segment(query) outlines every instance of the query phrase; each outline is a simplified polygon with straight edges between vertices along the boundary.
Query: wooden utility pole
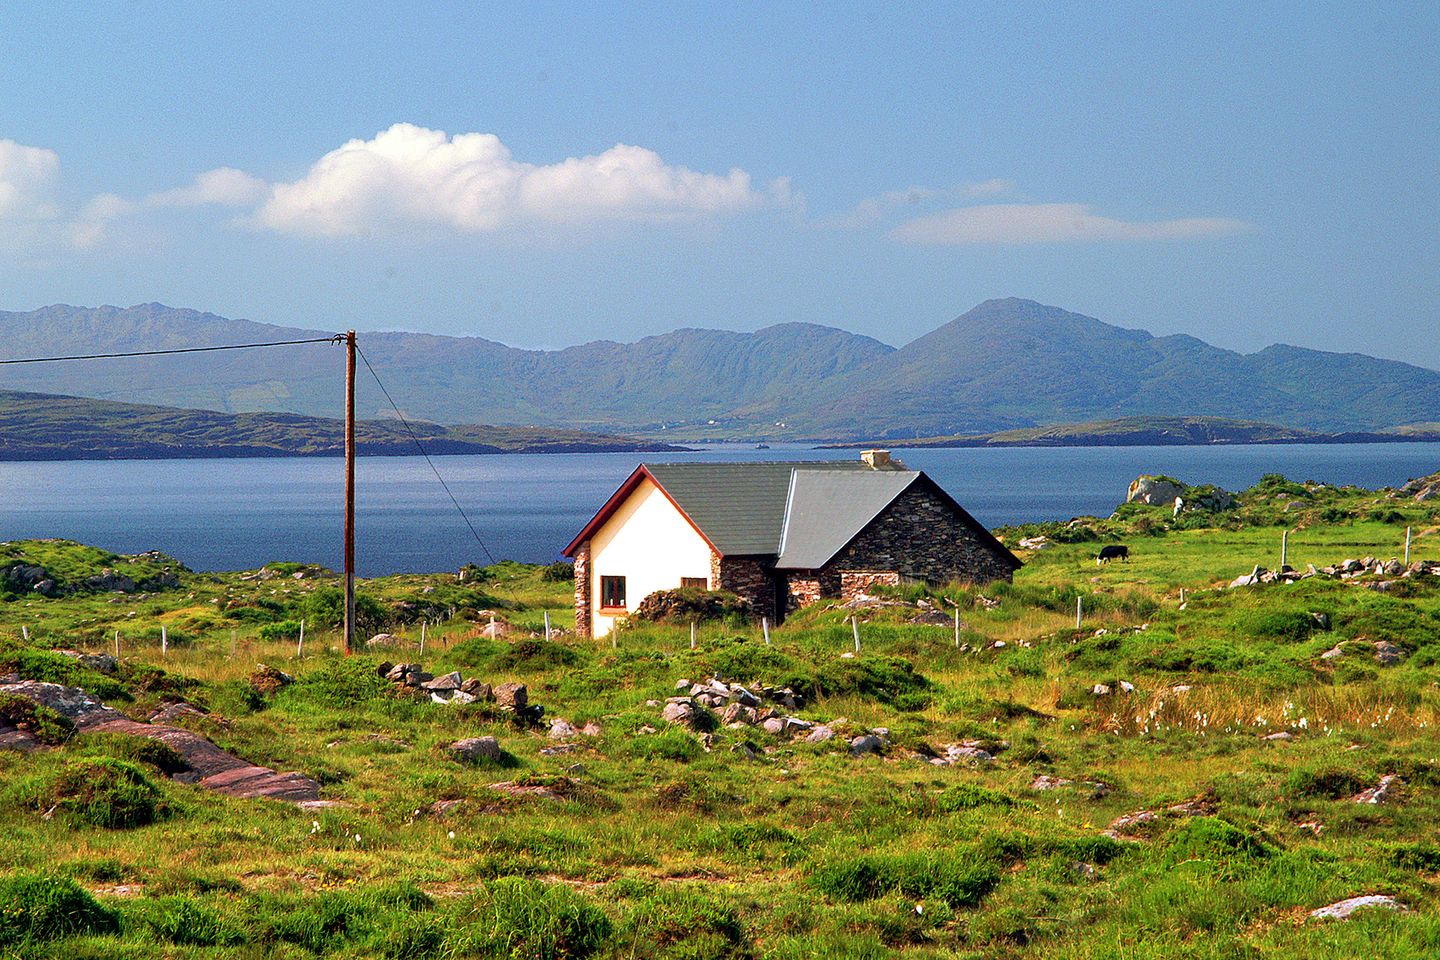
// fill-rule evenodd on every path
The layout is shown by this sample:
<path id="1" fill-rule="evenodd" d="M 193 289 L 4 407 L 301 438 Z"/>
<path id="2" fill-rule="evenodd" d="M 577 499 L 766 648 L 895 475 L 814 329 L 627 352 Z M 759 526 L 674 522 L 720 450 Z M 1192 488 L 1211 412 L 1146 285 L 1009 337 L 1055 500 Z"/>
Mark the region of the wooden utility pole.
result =
<path id="1" fill-rule="evenodd" d="M 353 650 L 355 639 L 355 596 L 354 589 L 355 519 L 354 515 L 355 499 L 355 385 L 356 363 L 356 332 L 350 329 L 345 336 L 347 356 L 346 361 L 346 383 L 345 468 L 346 480 L 345 503 L 344 544 L 345 613 L 344 624 L 344 650 L 348 656 Z"/>

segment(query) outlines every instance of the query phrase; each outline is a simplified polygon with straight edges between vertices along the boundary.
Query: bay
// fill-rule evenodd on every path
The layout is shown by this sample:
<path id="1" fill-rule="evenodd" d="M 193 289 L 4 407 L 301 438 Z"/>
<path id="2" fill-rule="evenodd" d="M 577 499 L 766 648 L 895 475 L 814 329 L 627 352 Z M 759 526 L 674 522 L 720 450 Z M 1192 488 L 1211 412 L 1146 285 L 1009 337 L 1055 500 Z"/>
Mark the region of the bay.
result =
<path id="1" fill-rule="evenodd" d="M 156 548 L 199 570 L 249 569 L 277 559 L 310 562 L 337 568 L 341 562 L 343 463 L 331 458 L 246 459 L 0 463 L 0 540 L 43 537 L 72 539 L 128 554 Z M 357 465 L 357 563 L 361 576 L 438 571 L 500 558 L 542 563 L 553 559 L 644 456 L 630 453 L 435 457 L 434 462 L 479 536 L 479 543 L 422 457 L 362 458 Z M 1129 482 L 1142 473 L 1162 473 L 1239 491 L 1272 471 L 1296 479 L 1372 487 L 1393 486 L 1440 469 L 1440 443 L 1390 444 L 942 449 L 896 451 L 909 466 L 926 471 L 986 526 L 1086 515 L 1108 515 L 1124 498 Z M 855 452 L 778 446 L 770 450 L 717 446 L 693 453 L 651 455 L 648 460 L 679 461 L 847 459 Z"/>

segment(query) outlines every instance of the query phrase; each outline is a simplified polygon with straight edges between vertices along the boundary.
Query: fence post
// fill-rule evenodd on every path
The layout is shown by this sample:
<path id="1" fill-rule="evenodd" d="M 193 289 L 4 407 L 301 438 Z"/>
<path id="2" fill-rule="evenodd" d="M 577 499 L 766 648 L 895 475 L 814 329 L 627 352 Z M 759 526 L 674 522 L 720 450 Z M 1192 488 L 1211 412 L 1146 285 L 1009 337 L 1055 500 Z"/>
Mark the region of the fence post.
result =
<path id="1" fill-rule="evenodd" d="M 860 638 L 858 626 L 858 616 L 852 616 L 852 630 L 854 637 L 854 649 L 857 654 L 860 652 Z"/>
<path id="2" fill-rule="evenodd" d="M 545 639 L 548 643 L 551 639 L 551 627 L 548 609 L 543 612 L 544 619 Z"/>
<path id="3" fill-rule="evenodd" d="M 28 625 L 22 625 L 22 634 L 24 641 L 28 643 L 29 639 Z"/>
<path id="4" fill-rule="evenodd" d="M 119 629 L 116 629 L 114 637 L 115 656 L 118 661 L 120 654 L 120 633 Z"/>
<path id="5" fill-rule="evenodd" d="M 305 620 L 301 619 L 296 654 L 297 659 L 302 658 L 303 654 L 303 647 L 305 631 Z"/>
<path id="6" fill-rule="evenodd" d="M 162 658 L 168 658 L 168 630 L 166 625 L 162 624 L 161 629 L 161 646 Z"/>
<path id="7" fill-rule="evenodd" d="M 1281 551 L 1280 566 L 1282 570 L 1287 565 L 1288 551 L 1288 529 L 1282 532 L 1282 546 Z"/>
<path id="8" fill-rule="evenodd" d="M 697 645 L 696 636 L 696 623 L 692 620 L 690 623 L 690 649 L 695 650 Z"/>
<path id="9" fill-rule="evenodd" d="M 427 637 L 427 627 L 428 621 L 422 619 L 420 639 L 420 656 L 423 658 Z"/>
<path id="10" fill-rule="evenodd" d="M 1411 547 L 1411 527 L 1407 526 L 1406 530 L 1405 547 L 1405 558 L 1404 562 L 1408 565 L 1410 563 Z"/>
<path id="11" fill-rule="evenodd" d="M 1079 630 L 1082 626 L 1083 604 L 1083 598 L 1077 595 L 1076 604 L 1076 629 Z"/>
<path id="12" fill-rule="evenodd" d="M 768 618 L 762 618 L 762 631 L 766 645 L 770 645 L 771 642 L 768 622 Z"/>

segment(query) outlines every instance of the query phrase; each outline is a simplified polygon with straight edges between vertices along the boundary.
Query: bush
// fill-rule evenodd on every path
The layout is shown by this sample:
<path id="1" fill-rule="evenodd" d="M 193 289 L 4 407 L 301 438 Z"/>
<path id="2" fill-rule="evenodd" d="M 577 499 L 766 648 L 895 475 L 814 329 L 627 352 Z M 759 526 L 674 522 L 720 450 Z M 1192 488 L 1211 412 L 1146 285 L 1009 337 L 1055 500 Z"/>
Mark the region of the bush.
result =
<path id="1" fill-rule="evenodd" d="M 301 625 L 300 621 L 288 619 L 262 625 L 259 631 L 259 638 L 264 641 L 288 641 L 299 640 Z"/>
<path id="2" fill-rule="evenodd" d="M 299 606 L 304 618 L 312 625 L 334 628 L 343 627 L 345 612 L 344 591 L 337 587 L 322 587 L 307 596 Z M 389 616 L 383 605 L 373 597 L 356 592 L 355 605 L 357 629 L 363 632 L 376 632 L 389 622 Z"/>
<path id="3" fill-rule="evenodd" d="M 541 571 L 541 580 L 547 582 L 574 582 L 574 566 L 571 562 L 560 560 L 544 566 Z"/>
<path id="4" fill-rule="evenodd" d="M 183 894 L 156 898 L 143 898 L 128 905 L 126 911 L 127 929 L 133 925 L 144 929 L 157 940 L 183 946 L 213 947 L 243 943 L 246 939 L 243 931 L 225 921 L 217 911 Z"/>
<path id="5" fill-rule="evenodd" d="M 22 875 L 0 878 L 0 945 L 5 947 L 81 934 L 108 934 L 119 930 L 117 915 L 101 905 L 72 879 L 44 876 Z"/>
<path id="6" fill-rule="evenodd" d="M 952 812 L 986 806 L 1011 807 L 1016 802 L 1007 795 L 975 785 L 961 783 L 942 791 L 937 801 L 937 808 L 944 812 Z"/>
<path id="7" fill-rule="evenodd" d="M 169 777 L 191 769 L 183 756 L 165 743 L 157 739 L 119 734 L 88 734 L 84 741 L 87 750 L 98 752 L 112 758 L 150 766 L 163 775 Z"/>
<path id="8" fill-rule="evenodd" d="M 700 588 L 679 588 L 679 589 L 655 591 L 642 599 L 630 616 L 637 621 L 674 624 L 696 622 L 750 619 L 753 611 L 748 601 L 728 592 L 707 590 Z"/>
<path id="9" fill-rule="evenodd" d="M 1318 623 L 1310 613 L 1297 611 L 1269 611 L 1248 616 L 1241 623 L 1242 628 L 1248 635 L 1258 638 L 1271 639 L 1281 642 L 1300 642 L 1308 639 L 1313 631 L 1318 629 Z"/>
<path id="10" fill-rule="evenodd" d="M 1277 851 L 1261 839 L 1242 830 L 1230 823 L 1215 817 L 1196 817 L 1187 821 L 1171 833 L 1167 843 L 1166 862 L 1172 865 L 1187 861 L 1206 861 L 1215 863 L 1227 871 L 1236 861 L 1248 861 L 1270 858 Z"/>
<path id="11" fill-rule="evenodd" d="M 916 672 L 910 661 L 897 657 L 864 656 L 857 658 L 836 658 L 823 663 L 817 668 L 813 677 L 800 674 L 782 678 L 781 684 L 802 693 L 810 700 L 818 697 L 854 695 L 878 700 L 885 703 L 892 703 L 903 694 L 917 694 L 928 690 L 931 684 L 926 677 Z"/>
<path id="12" fill-rule="evenodd" d="M 24 697 L 0 693 L 0 721 L 21 730 L 29 732 L 40 742 L 52 745 L 58 745 L 68 741 L 73 734 L 75 724 L 68 717 Z"/>
<path id="13" fill-rule="evenodd" d="M 160 818 L 164 812 L 161 792 L 140 767 L 126 761 L 111 758 L 73 760 L 50 782 L 49 803 L 78 823 L 110 829 L 123 829 L 146 825 Z"/>
<path id="14" fill-rule="evenodd" d="M 833 861 L 817 869 L 810 877 L 811 885 L 833 899 L 853 902 L 869 900 L 893 891 L 915 899 L 934 897 L 954 907 L 976 906 L 999 880 L 1000 872 L 997 864 L 977 857 L 928 854 L 895 855 L 872 855 Z"/>
<path id="15" fill-rule="evenodd" d="M 562 884 L 550 884 L 521 877 L 505 877 L 491 883 L 468 904 L 466 927 L 452 938 L 448 954 L 527 958 L 538 960 L 577 960 L 597 953 L 611 935 L 612 925 L 606 914 L 588 898 Z"/>
<path id="16" fill-rule="evenodd" d="M 331 660 L 300 678 L 297 682 L 286 689 L 299 692 L 309 699 L 330 707 L 352 707 L 381 697 L 392 692 L 392 685 L 378 674 L 378 662 L 368 657 L 355 656 Z"/>

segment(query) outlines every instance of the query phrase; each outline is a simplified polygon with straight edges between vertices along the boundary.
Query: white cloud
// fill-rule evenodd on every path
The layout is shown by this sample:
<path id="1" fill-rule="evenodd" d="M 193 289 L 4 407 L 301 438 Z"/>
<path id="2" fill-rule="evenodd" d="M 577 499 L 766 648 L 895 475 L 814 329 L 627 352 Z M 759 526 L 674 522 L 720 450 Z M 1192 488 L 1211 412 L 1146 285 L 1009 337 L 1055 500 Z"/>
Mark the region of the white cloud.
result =
<path id="1" fill-rule="evenodd" d="M 956 187 L 940 189 L 921 186 L 913 186 L 899 190 L 888 191 L 877 196 L 865 198 L 849 211 L 821 220 L 823 225 L 842 228 L 859 228 L 880 222 L 895 211 L 949 198 L 989 198 L 1015 190 L 1015 182 L 1009 179 L 993 178 L 985 181 L 966 183 Z"/>
<path id="2" fill-rule="evenodd" d="M 889 235 L 895 240 L 917 244 L 1016 244 L 1124 240 L 1138 241 L 1177 240 L 1234 234 L 1252 229 L 1250 224 L 1231 218 L 1193 218 L 1143 222 L 1124 221 L 1095 214 L 1089 205 L 1072 203 L 1053 204 L 996 204 L 965 207 L 911 220 L 896 227 Z"/>
<path id="3" fill-rule="evenodd" d="M 248 222 L 274 231 L 327 236 L 359 235 L 404 224 L 437 224 L 467 232 L 491 232 L 521 223 L 571 224 L 601 220 L 664 221 L 725 214 L 764 204 L 745 171 L 736 168 L 723 175 L 702 173 L 667 164 L 654 151 L 621 143 L 597 155 L 572 158 L 546 166 L 517 161 L 497 136 L 472 132 L 454 136 L 409 124 L 397 124 L 370 140 L 353 140 L 320 158 L 300 180 L 272 185 L 267 199 Z"/>
<path id="4" fill-rule="evenodd" d="M 268 194 L 269 188 L 265 181 L 233 168 L 223 167 L 198 174 L 190 185 L 148 195 L 145 201 L 145 206 L 162 206 L 185 207 L 209 205 L 217 205 L 229 207 L 243 207 L 256 205 Z"/>
<path id="5" fill-rule="evenodd" d="M 29 222 L 48 219 L 55 215 L 55 210 L 49 200 L 52 186 L 59 172 L 59 157 L 54 151 L 20 144 L 11 139 L 0 139 L 0 222 Z"/>

